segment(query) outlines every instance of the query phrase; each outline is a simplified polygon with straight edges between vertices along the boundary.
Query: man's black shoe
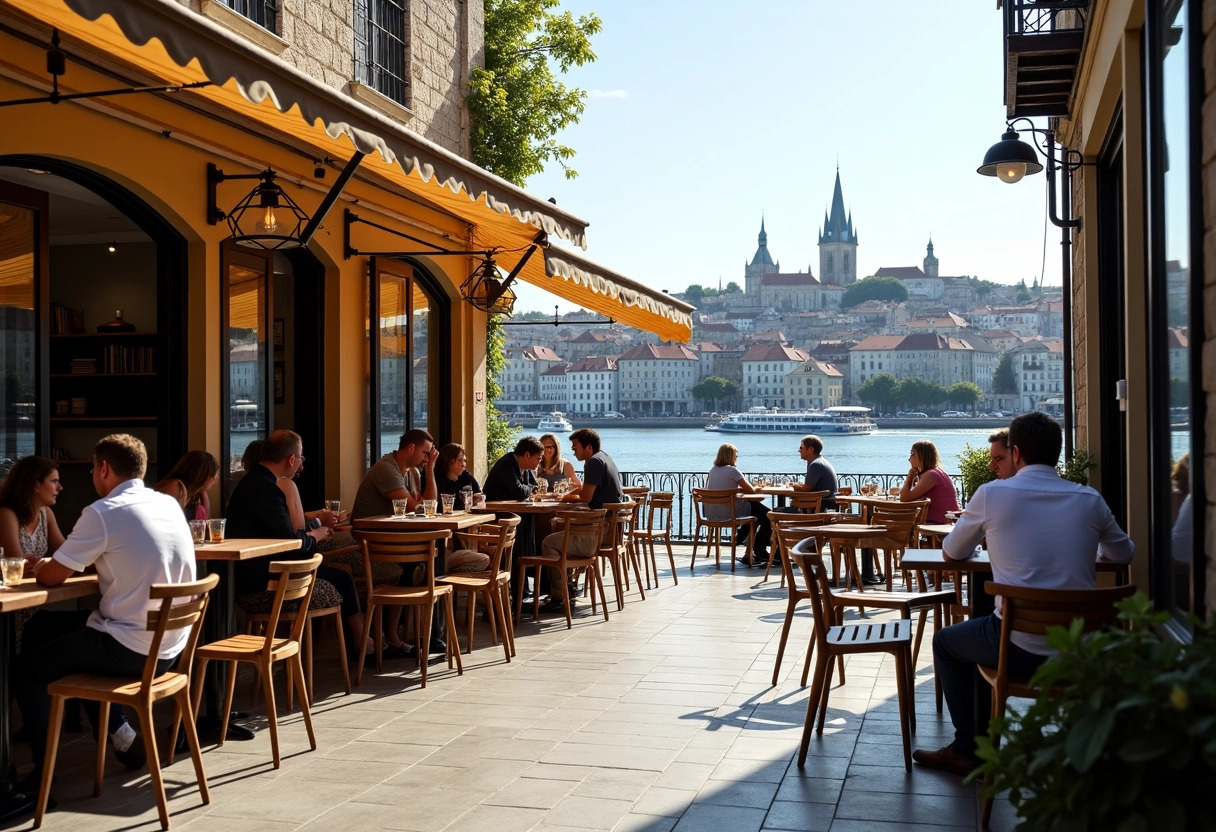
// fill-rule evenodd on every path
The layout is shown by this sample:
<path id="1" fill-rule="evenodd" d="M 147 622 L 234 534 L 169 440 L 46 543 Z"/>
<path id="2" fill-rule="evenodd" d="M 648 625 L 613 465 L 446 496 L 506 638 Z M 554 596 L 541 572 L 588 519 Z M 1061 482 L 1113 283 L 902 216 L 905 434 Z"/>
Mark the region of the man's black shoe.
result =
<path id="1" fill-rule="evenodd" d="M 564 613 L 565 607 L 562 598 L 551 598 L 546 604 L 542 605 L 541 610 L 548 613 L 559 612 Z M 570 600 L 570 605 L 572 610 L 575 608 L 577 601 L 572 597 Z"/>
<path id="2" fill-rule="evenodd" d="M 119 751 L 115 746 L 115 756 L 129 771 L 138 771 L 145 767 L 146 761 L 146 751 L 142 739 L 138 735 L 126 751 Z"/>
<path id="3" fill-rule="evenodd" d="M 431 639 L 429 645 L 429 652 L 433 654 L 437 653 L 442 654 L 446 654 L 447 650 L 447 646 L 445 641 L 437 639 Z"/>
<path id="4" fill-rule="evenodd" d="M 871 576 L 866 576 L 862 575 L 861 582 L 865 585 L 874 586 L 886 583 L 882 577 L 873 575 Z"/>

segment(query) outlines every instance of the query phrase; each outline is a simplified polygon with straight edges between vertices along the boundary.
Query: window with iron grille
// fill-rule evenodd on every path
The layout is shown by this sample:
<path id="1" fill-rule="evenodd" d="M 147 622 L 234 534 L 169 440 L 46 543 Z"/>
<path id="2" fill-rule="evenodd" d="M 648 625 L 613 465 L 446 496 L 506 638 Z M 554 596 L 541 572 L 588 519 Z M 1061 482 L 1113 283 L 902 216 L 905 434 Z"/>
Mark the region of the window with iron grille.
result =
<path id="1" fill-rule="evenodd" d="M 407 0 L 355 0 L 355 79 L 366 84 L 389 98 L 403 105 L 407 105 Z"/>
<path id="2" fill-rule="evenodd" d="M 278 0 L 222 0 L 225 4 L 241 15 L 274 33 L 278 33 Z"/>

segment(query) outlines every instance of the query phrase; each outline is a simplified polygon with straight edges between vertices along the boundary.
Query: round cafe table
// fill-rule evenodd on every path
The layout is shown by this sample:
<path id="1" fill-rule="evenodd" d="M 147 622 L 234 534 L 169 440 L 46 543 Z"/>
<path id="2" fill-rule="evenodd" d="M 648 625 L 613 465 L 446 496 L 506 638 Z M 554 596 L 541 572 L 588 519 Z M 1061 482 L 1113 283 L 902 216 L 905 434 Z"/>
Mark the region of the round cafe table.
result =
<path id="1" fill-rule="evenodd" d="M 888 527 L 845 523 L 837 523 L 814 528 L 814 536 L 827 540 L 830 544 L 834 580 L 839 584 L 840 570 L 840 560 L 844 558 L 847 588 L 850 580 L 855 581 L 858 591 L 866 591 L 861 582 L 860 570 L 856 560 L 856 547 L 865 545 L 876 546 L 884 545 Z"/>

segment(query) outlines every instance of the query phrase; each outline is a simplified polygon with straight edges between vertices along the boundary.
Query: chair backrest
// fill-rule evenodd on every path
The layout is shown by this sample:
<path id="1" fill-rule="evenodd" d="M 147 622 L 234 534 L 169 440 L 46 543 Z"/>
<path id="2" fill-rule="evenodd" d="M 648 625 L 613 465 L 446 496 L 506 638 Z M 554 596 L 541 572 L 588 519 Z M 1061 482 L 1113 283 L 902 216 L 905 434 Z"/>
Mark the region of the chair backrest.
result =
<path id="1" fill-rule="evenodd" d="M 619 548 L 624 542 L 629 526 L 633 522 L 634 514 L 637 504 L 633 501 L 617 503 L 602 503 L 601 508 L 607 512 L 607 521 L 609 525 L 602 538 L 600 548 L 615 547 Z"/>
<path id="2" fill-rule="evenodd" d="M 292 622 L 290 638 L 296 641 L 300 640 L 304 627 L 308 621 L 307 610 L 314 590 L 317 570 L 323 562 L 322 555 L 316 554 L 311 559 L 299 560 L 272 561 L 268 565 L 270 576 L 266 590 L 274 594 L 267 619 L 265 651 L 269 657 L 284 602 L 298 602 L 299 613 Z"/>
<path id="3" fill-rule="evenodd" d="M 812 606 L 812 613 L 814 621 L 814 636 L 817 648 L 824 651 L 827 647 L 827 631 L 832 625 L 832 615 L 829 606 L 831 602 L 831 592 L 828 580 L 828 573 L 821 555 L 811 548 L 811 539 L 806 539 L 795 544 L 790 551 L 791 559 L 798 565 L 806 583 Z"/>
<path id="4" fill-rule="evenodd" d="M 792 507 L 799 510 L 810 513 L 820 513 L 822 510 L 822 500 L 831 494 L 828 490 L 810 492 L 794 491 L 790 496 L 790 502 Z"/>
<path id="5" fill-rule="evenodd" d="M 908 511 L 888 511 L 884 509 L 875 508 L 870 514 L 870 525 L 886 527 L 886 536 L 892 548 L 901 550 L 911 547 L 918 523 L 919 508 Z"/>
<path id="6" fill-rule="evenodd" d="M 1114 606 L 1116 602 L 1133 594 L 1136 588 L 1130 585 L 1111 588 L 1069 590 L 1061 589 L 1038 589 L 986 581 L 984 590 L 991 595 L 1002 597 L 1002 623 L 998 672 L 999 680 L 1008 680 L 1007 647 L 1013 632 L 1043 636 L 1050 626 L 1069 627 L 1074 619 L 1081 619 L 1083 632 L 1098 630 L 1116 622 L 1118 613 Z"/>
<path id="7" fill-rule="evenodd" d="M 468 531 L 461 531 L 456 534 L 461 546 L 489 555 L 490 561 L 486 571 L 496 573 L 505 569 L 509 572 L 517 528 L 521 521 L 518 515 L 504 515 L 499 517 L 495 523 L 487 523 Z"/>
<path id="8" fill-rule="evenodd" d="M 778 557 L 790 596 L 807 597 L 807 592 L 799 587 L 790 559 L 790 555 L 796 545 L 807 538 L 815 537 L 815 533 L 805 522 L 810 515 L 791 512 L 770 511 L 769 516 L 777 546 Z"/>
<path id="9" fill-rule="evenodd" d="M 628 496 L 635 501 L 644 501 L 644 498 L 649 494 L 650 490 L 649 486 L 627 486 L 621 488 L 622 493 Z"/>
<path id="10" fill-rule="evenodd" d="M 555 519 L 559 518 L 564 521 L 564 534 L 560 558 L 564 561 L 567 557 L 571 541 L 577 538 L 590 538 L 601 543 L 609 522 L 608 512 L 606 508 L 578 511 L 562 511 L 556 513 Z"/>
<path id="11" fill-rule="evenodd" d="M 176 584 L 152 584 L 149 589 L 149 597 L 151 601 L 161 600 L 160 606 L 148 612 L 146 629 L 153 632 L 152 640 L 142 678 L 143 689 L 147 691 L 157 675 L 156 670 L 160 649 L 164 636 L 168 632 L 189 628 L 185 645 L 179 656 L 179 667 L 189 671 L 193 663 L 193 658 L 210 598 L 210 593 L 219 583 L 219 575 L 214 573 L 196 581 Z"/>
<path id="12" fill-rule="evenodd" d="M 400 565 L 419 563 L 427 565 L 427 590 L 433 594 L 435 577 L 434 562 L 437 555 L 436 545 L 440 541 L 448 541 L 452 535 L 448 530 L 413 532 L 380 532 L 355 530 L 353 534 L 363 545 L 363 554 L 366 585 L 369 596 L 374 591 L 371 563 L 376 562 Z"/>
<path id="13" fill-rule="evenodd" d="M 741 492 L 736 489 L 728 489 L 718 490 L 693 488 L 694 505 L 698 507 L 698 522 L 708 524 L 728 524 L 737 525 L 737 517 L 735 499 Z M 705 517 L 705 509 L 709 506 L 717 506 L 730 507 L 730 519 L 713 520 Z"/>
<path id="14" fill-rule="evenodd" d="M 670 533 L 674 498 L 674 492 L 656 492 L 649 493 L 649 511 L 647 521 L 647 530 L 656 531 L 656 519 L 661 527 Z"/>

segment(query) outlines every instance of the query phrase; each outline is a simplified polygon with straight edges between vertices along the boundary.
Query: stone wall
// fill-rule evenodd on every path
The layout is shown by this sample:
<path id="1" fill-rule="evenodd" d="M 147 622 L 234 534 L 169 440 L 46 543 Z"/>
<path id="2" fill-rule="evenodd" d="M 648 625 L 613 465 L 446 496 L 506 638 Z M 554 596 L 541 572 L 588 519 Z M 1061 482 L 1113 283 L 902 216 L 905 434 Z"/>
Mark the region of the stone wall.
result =
<path id="1" fill-rule="evenodd" d="M 1210 543 L 1216 533 L 1216 36 L 1216 0 L 1204 0 L 1202 12 L 1203 45 L 1201 50 L 1204 81 L 1201 130 L 1202 138 L 1201 151 L 1204 243 L 1202 258 L 1204 278 L 1203 307 L 1202 389 L 1205 395 L 1205 419 L 1204 478 L 1206 493 L 1204 546 L 1207 553 L 1206 597 L 1209 617 L 1216 611 L 1216 551 Z"/>

